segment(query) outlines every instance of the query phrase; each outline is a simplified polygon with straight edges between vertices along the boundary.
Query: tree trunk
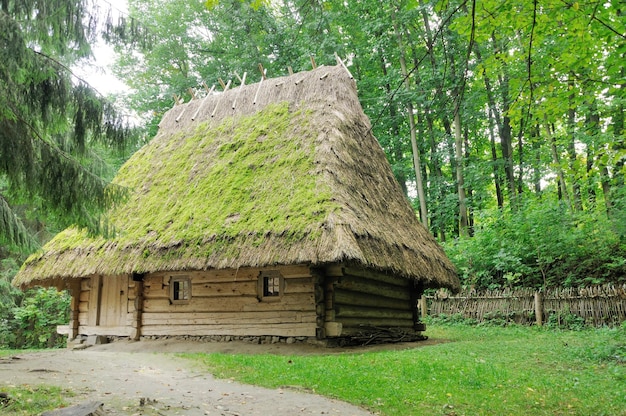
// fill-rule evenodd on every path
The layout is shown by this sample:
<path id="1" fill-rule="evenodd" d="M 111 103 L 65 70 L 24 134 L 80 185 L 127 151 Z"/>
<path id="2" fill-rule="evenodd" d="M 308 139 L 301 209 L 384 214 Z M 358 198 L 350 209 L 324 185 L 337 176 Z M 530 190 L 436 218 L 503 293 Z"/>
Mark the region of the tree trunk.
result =
<path id="1" fill-rule="evenodd" d="M 495 130 L 495 124 L 493 115 L 493 111 L 489 108 L 488 112 L 489 128 L 490 144 L 492 165 L 495 189 L 496 191 L 497 204 L 498 208 L 502 208 L 504 204 L 504 199 L 502 191 L 502 181 L 500 175 L 500 171 L 498 167 L 498 160 L 494 128 Z"/>
<path id="2" fill-rule="evenodd" d="M 426 196 L 422 177 L 420 155 L 416 137 L 416 130 L 413 103 L 409 100 L 407 104 L 408 115 L 410 130 L 410 137 L 413 156 L 413 161 L 416 179 L 416 183 L 418 198 L 420 205 L 420 215 L 421 221 L 428 229 L 428 214 L 426 202 Z M 397 39 L 399 50 L 399 57 L 402 74 L 404 78 L 404 84 L 407 92 L 410 92 L 410 86 L 406 64 L 402 34 L 399 29 L 396 17 L 396 10 L 392 7 L 392 18 L 393 26 Z"/>
<path id="3" fill-rule="evenodd" d="M 563 199 L 571 210 L 570 200 L 567 189 L 564 175 L 563 170 L 561 166 L 556 141 L 550 128 L 550 124 L 546 121 L 545 127 L 546 131 L 546 134 L 550 144 L 550 148 L 553 162 L 557 169 L 557 173 L 559 184 L 559 190 L 561 194 L 559 197 Z"/>
<path id="4" fill-rule="evenodd" d="M 399 138 L 400 136 L 400 129 L 397 120 L 397 111 L 395 103 L 391 100 L 388 102 L 389 116 L 392 124 L 391 127 L 393 136 Z M 392 150 L 395 161 L 400 161 L 404 159 L 402 146 L 398 139 L 393 142 L 393 148 Z M 406 196 L 408 194 L 407 185 L 406 183 L 407 179 L 403 170 L 402 172 L 395 172 L 403 192 Z M 380 57 L 381 70 L 385 78 L 388 80 L 387 63 L 381 52 Z M 392 92 L 391 89 L 391 85 L 387 82 L 385 85 L 385 89 L 389 98 Z"/>
<path id="5" fill-rule="evenodd" d="M 455 138 L 456 176 L 459 204 L 459 231 L 461 236 L 469 236 L 468 227 L 468 217 L 466 201 L 466 196 L 464 184 L 464 178 L 463 167 L 464 163 L 463 152 L 463 142 L 461 128 L 461 123 L 459 111 L 460 109 L 458 105 L 454 115 Z"/>
<path id="6" fill-rule="evenodd" d="M 573 193 L 572 197 L 573 207 L 576 211 L 581 211 L 582 209 L 580 184 L 577 178 L 577 168 L 576 166 L 577 158 L 575 146 L 575 139 L 576 111 L 574 99 L 575 99 L 574 90 L 574 82 L 571 74 L 568 80 L 568 88 L 572 91 L 568 98 L 569 103 L 567 115 L 567 124 L 568 142 L 567 149 L 569 160 L 569 168 L 572 173 L 572 189 Z"/>

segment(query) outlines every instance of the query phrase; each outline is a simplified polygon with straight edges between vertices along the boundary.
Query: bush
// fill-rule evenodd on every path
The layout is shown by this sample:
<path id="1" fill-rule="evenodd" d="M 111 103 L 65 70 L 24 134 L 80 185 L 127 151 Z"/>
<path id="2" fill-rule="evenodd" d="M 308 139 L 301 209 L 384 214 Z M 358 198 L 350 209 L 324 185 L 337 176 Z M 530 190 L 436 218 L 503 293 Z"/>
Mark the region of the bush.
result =
<path id="1" fill-rule="evenodd" d="M 602 212 L 589 211 L 573 213 L 559 202 L 532 201 L 521 206 L 515 211 L 499 211 L 476 214 L 476 226 L 474 236 L 444 243 L 444 249 L 459 271 L 462 284 L 480 289 L 492 289 L 504 287 L 571 287 L 595 285 L 607 283 L 620 283 L 626 280 L 626 247 L 621 229 Z"/>
<path id="2" fill-rule="evenodd" d="M 545 324 L 546 327 L 556 329 L 562 329 L 579 331 L 585 328 L 585 320 L 581 317 L 577 315 L 567 312 L 558 312 L 549 314 L 547 321 Z"/>
<path id="3" fill-rule="evenodd" d="M 70 296 L 65 292 L 59 292 L 54 288 L 36 288 L 25 299 L 21 307 L 16 308 L 14 312 L 14 328 L 16 336 L 16 343 L 23 348 L 43 348 L 62 347 L 65 343 L 64 337 L 60 336 L 56 333 L 56 327 L 67 323 L 69 319 L 69 314 Z"/>

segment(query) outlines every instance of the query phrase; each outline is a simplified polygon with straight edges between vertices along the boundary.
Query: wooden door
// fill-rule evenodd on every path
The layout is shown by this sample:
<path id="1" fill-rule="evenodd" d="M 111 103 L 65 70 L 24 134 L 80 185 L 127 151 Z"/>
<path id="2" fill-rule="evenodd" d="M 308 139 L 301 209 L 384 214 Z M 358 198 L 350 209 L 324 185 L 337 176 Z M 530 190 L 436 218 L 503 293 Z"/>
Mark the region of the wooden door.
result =
<path id="1" fill-rule="evenodd" d="M 89 324 L 92 326 L 109 327 L 117 327 L 126 325 L 128 280 L 126 276 L 93 276 L 91 282 L 90 304 L 89 311 Z"/>

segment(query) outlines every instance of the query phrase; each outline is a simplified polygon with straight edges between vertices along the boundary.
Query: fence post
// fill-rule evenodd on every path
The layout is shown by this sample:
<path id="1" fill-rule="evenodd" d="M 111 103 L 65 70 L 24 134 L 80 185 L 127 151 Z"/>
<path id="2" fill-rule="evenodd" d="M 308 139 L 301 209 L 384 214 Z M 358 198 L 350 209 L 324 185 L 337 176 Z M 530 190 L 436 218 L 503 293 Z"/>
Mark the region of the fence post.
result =
<path id="1" fill-rule="evenodd" d="M 536 323 L 538 326 L 542 326 L 543 322 L 543 300 L 542 293 L 540 292 L 535 292 L 534 299 L 534 303 L 535 313 Z"/>
<path id="2" fill-rule="evenodd" d="M 426 318 L 428 315 L 428 311 L 427 300 L 425 296 L 423 295 L 422 295 L 419 300 L 419 305 L 421 313 L 421 318 Z"/>

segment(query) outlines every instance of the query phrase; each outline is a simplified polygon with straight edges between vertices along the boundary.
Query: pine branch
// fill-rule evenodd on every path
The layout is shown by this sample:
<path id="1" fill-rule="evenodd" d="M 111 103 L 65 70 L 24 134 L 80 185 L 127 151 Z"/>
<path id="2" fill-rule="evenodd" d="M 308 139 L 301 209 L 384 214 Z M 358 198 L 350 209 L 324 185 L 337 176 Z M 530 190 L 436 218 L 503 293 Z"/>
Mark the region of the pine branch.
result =
<path id="1" fill-rule="evenodd" d="M 39 247 L 38 243 L 27 229 L 19 218 L 15 214 L 2 194 L 0 194 L 0 241 L 6 241 L 11 245 L 31 251 Z"/>

